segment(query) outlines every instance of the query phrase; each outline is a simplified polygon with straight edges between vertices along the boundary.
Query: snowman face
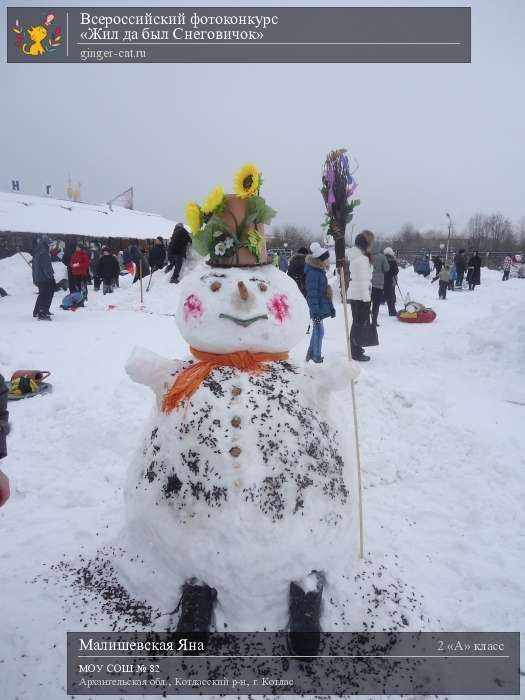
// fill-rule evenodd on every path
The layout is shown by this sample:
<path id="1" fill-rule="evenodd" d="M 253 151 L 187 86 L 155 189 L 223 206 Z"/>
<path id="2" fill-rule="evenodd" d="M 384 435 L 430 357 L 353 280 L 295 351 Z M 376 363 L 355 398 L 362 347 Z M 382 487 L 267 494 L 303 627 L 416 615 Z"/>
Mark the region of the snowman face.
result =
<path id="1" fill-rule="evenodd" d="M 272 265 L 250 268 L 224 268 L 200 267 L 185 278 L 181 284 L 179 305 L 176 314 L 177 325 L 184 339 L 194 348 L 213 353 L 225 353 L 239 351 L 283 352 L 289 350 L 303 338 L 309 319 L 308 307 L 295 282 Z"/>

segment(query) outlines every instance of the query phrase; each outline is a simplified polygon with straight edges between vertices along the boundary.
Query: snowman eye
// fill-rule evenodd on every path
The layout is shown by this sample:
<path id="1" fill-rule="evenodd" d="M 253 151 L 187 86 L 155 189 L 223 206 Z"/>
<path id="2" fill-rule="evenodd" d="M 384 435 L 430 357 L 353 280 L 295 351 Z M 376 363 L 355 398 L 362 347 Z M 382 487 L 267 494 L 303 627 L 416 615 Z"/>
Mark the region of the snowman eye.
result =
<path id="1" fill-rule="evenodd" d="M 248 281 L 258 283 L 258 287 L 260 291 L 264 292 L 268 290 L 268 285 L 265 281 L 260 279 L 260 278 L 253 277 Z"/>
<path id="2" fill-rule="evenodd" d="M 219 290 L 222 287 L 221 282 L 220 282 L 216 280 L 210 284 L 210 287 L 211 291 L 215 292 Z"/>

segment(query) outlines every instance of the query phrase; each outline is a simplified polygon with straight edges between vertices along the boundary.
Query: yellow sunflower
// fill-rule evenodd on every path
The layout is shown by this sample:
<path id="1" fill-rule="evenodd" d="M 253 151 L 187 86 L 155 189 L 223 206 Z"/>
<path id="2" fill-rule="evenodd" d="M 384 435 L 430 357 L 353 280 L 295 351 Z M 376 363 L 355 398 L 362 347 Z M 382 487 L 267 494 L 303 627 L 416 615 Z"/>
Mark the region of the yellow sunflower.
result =
<path id="1" fill-rule="evenodd" d="M 202 210 L 204 214 L 212 214 L 222 203 L 224 199 L 224 192 L 223 187 L 217 186 L 209 193 L 202 206 Z"/>
<path id="2" fill-rule="evenodd" d="M 247 163 L 239 169 L 234 178 L 234 192 L 241 198 L 247 198 L 257 194 L 260 183 L 260 175 L 255 164 Z"/>
<path id="3" fill-rule="evenodd" d="M 194 236 L 200 229 L 202 225 L 202 213 L 200 208 L 198 204 L 192 201 L 187 203 L 186 210 L 186 220 L 191 230 Z"/>

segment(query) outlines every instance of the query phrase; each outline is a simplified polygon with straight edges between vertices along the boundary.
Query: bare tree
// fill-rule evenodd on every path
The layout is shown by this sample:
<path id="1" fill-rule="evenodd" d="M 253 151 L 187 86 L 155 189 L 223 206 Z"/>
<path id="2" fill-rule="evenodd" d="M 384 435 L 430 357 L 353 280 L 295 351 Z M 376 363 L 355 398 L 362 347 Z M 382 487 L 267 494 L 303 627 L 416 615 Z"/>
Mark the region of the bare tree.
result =
<path id="1" fill-rule="evenodd" d="M 517 243 L 521 249 L 525 247 L 525 216 L 520 218 L 515 228 L 515 237 Z"/>
<path id="2" fill-rule="evenodd" d="M 489 244 L 494 251 L 514 247 L 515 243 L 512 222 L 500 212 L 487 216 L 486 224 L 487 230 L 487 236 Z"/>
<path id="3" fill-rule="evenodd" d="M 273 227 L 268 237 L 268 247 L 273 248 L 287 248 L 292 251 L 296 250 L 301 247 L 306 247 L 308 248 L 314 237 L 311 231 L 304 227 L 288 224 L 281 227 L 277 226 Z"/>

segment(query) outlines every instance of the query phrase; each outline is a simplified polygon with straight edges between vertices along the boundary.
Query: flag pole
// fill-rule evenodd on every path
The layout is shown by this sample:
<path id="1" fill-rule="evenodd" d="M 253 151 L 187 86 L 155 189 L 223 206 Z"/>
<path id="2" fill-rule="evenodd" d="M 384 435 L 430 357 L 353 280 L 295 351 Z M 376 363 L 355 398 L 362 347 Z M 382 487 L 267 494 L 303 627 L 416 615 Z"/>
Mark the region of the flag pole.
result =
<path id="1" fill-rule="evenodd" d="M 351 388 L 353 415 L 355 445 L 356 453 L 358 496 L 359 530 L 359 558 L 364 559 L 363 509 L 362 486 L 362 474 L 360 453 L 358 423 L 357 420 L 357 408 L 355 388 L 355 382 L 353 378 L 351 380 Z M 339 273 L 342 305 L 343 304 L 347 346 L 348 360 L 352 363 L 350 331 L 347 304 L 344 266 L 339 266 Z"/>
<path id="2" fill-rule="evenodd" d="M 139 267 L 140 287 L 140 296 L 141 304 L 143 304 L 143 286 L 142 267 L 142 257 L 139 261 Z"/>

